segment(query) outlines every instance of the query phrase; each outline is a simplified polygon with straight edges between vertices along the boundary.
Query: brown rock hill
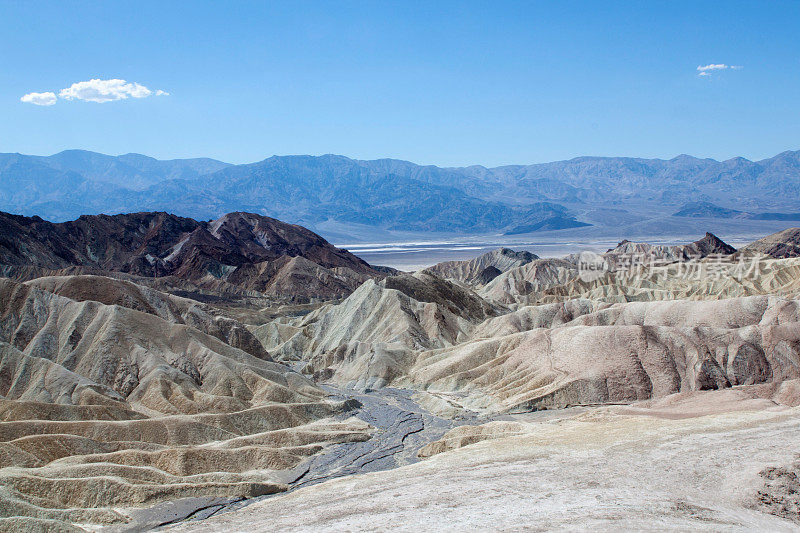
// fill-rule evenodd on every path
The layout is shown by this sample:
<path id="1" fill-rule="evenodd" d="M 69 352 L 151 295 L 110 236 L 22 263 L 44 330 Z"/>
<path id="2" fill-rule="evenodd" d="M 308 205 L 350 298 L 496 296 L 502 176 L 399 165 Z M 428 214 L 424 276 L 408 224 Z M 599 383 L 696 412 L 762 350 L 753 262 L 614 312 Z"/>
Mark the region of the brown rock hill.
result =
<path id="1" fill-rule="evenodd" d="M 385 276 L 351 253 L 335 247 L 318 235 L 305 228 L 255 214 L 231 213 L 211 222 L 204 222 L 160 212 L 113 215 L 83 216 L 72 222 L 53 223 L 40 219 L 0 213 L 0 265 L 57 270 L 76 269 L 75 273 L 119 272 L 148 277 L 173 276 L 177 278 L 196 281 L 211 278 L 232 281 L 235 285 L 268 291 L 273 296 L 296 295 L 293 279 L 301 280 L 311 271 L 330 282 L 316 282 L 310 290 L 306 284 L 300 292 L 304 297 L 335 298 L 345 296 L 368 278 Z M 269 276 L 279 274 L 282 280 L 276 284 Z M 308 260 L 300 264 L 288 260 L 297 257 Z"/>
<path id="2" fill-rule="evenodd" d="M 154 315 L 174 323 L 188 325 L 217 338 L 256 357 L 267 360 L 270 358 L 261 344 L 244 325 L 235 320 L 222 316 L 212 307 L 194 300 L 180 297 L 127 281 L 94 275 L 42 277 L 29 281 L 24 284 L 80 302 L 93 301 L 108 305 L 115 305 Z M 4 287 L 8 284 L 3 280 L 0 287 Z"/>
<path id="3" fill-rule="evenodd" d="M 703 238 L 688 244 L 671 246 L 659 245 L 654 245 L 647 243 L 637 243 L 625 240 L 619 243 L 615 248 L 608 250 L 605 255 L 606 259 L 611 261 L 620 256 L 635 254 L 641 254 L 650 256 L 654 259 L 668 262 L 703 258 L 712 255 L 729 255 L 735 253 L 736 249 L 723 241 L 714 234 L 707 232 Z"/>
<path id="4" fill-rule="evenodd" d="M 796 257 L 800 256 L 800 228 L 790 228 L 780 232 L 767 236 L 752 243 L 740 249 L 742 253 L 761 253 L 774 258 L 783 258 Z"/>
<path id="5" fill-rule="evenodd" d="M 538 258 L 535 254 L 525 251 L 515 251 L 508 248 L 498 248 L 470 260 L 441 262 L 424 270 L 429 273 L 447 279 L 451 279 L 471 284 L 485 284 L 501 273 L 526 264 Z"/>

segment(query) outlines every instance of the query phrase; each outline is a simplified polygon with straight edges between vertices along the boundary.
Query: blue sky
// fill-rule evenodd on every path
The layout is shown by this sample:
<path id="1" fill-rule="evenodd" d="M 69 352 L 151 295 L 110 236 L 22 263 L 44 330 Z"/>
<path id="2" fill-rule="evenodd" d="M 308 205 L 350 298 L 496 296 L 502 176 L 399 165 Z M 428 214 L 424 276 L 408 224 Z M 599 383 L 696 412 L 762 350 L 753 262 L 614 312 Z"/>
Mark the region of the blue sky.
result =
<path id="1" fill-rule="evenodd" d="M 740 2 L 291 2 L 0 2 L 0 151 L 47 154 L 73 147 L 113 154 L 140 152 L 160 158 L 208 156 L 236 163 L 256 161 L 274 154 L 335 153 L 358 158 L 392 157 L 439 165 L 535 163 L 586 155 L 620 155 L 669 158 L 681 153 L 720 159 L 741 155 L 755 160 L 800 147 L 800 1 Z M 80 81 L 120 79 L 149 88 L 152 96 L 99 103 L 81 100 Z M 69 89 L 49 107 L 19 101 L 31 92 L 58 92 Z M 710 70 L 702 77 L 696 67 L 714 64 L 741 67 Z"/>

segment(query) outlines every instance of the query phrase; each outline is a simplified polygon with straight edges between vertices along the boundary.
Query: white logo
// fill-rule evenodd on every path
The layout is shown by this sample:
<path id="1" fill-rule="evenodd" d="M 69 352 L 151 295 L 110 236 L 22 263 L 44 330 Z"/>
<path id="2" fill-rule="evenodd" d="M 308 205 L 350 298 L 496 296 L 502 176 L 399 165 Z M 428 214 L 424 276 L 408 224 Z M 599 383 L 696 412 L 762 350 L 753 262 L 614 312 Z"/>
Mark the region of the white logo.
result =
<path id="1" fill-rule="evenodd" d="M 580 253 L 578 260 L 578 270 L 579 278 L 585 282 L 590 282 L 601 278 L 609 269 L 608 262 L 602 256 L 590 251 L 585 251 Z"/>

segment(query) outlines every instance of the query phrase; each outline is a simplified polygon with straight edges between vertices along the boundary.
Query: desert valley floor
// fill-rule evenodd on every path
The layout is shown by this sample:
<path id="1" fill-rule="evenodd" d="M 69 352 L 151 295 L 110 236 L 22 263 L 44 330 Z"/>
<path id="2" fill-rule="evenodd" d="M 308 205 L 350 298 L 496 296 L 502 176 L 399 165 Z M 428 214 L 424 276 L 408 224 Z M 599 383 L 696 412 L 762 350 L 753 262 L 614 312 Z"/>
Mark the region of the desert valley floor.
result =
<path id="1" fill-rule="evenodd" d="M 691 243 L 663 245 L 624 241 L 599 254 L 541 258 L 534 253 L 501 248 L 469 260 L 445 262 L 411 273 L 369 263 L 304 228 L 249 213 L 232 213 L 209 223 L 162 213 L 87 216 L 61 224 L 0 212 L 0 531 L 233 531 L 666 529 L 797 531 L 800 518 L 800 229 L 789 229 L 735 248 L 710 233 Z"/>

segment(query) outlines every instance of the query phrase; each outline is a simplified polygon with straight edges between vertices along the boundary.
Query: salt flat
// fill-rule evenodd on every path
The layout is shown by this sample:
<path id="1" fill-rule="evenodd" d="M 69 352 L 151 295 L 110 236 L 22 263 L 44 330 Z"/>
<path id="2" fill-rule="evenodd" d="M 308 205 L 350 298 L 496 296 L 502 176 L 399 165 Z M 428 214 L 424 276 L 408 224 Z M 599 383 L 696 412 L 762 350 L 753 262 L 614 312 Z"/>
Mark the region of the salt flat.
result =
<path id="1" fill-rule="evenodd" d="M 723 221 L 703 219 L 704 225 L 676 225 L 673 230 L 674 219 L 668 219 L 659 227 L 643 226 L 622 227 L 613 229 L 590 227 L 571 230 L 568 236 L 561 232 L 540 232 L 517 235 L 486 235 L 465 237 L 461 235 L 448 234 L 386 235 L 378 242 L 374 240 L 353 240 L 343 236 L 337 240 L 336 245 L 346 249 L 373 265 L 385 265 L 405 271 L 413 271 L 426 268 L 440 262 L 468 260 L 499 247 L 510 247 L 516 250 L 525 250 L 534 252 L 541 257 L 558 257 L 584 251 L 603 253 L 625 238 L 661 245 L 673 245 L 694 241 L 710 228 L 723 237 L 725 241 L 736 247 L 749 243 L 767 233 L 785 228 L 785 222 L 780 223 L 759 221 L 755 224 L 744 225 L 728 220 Z"/>

